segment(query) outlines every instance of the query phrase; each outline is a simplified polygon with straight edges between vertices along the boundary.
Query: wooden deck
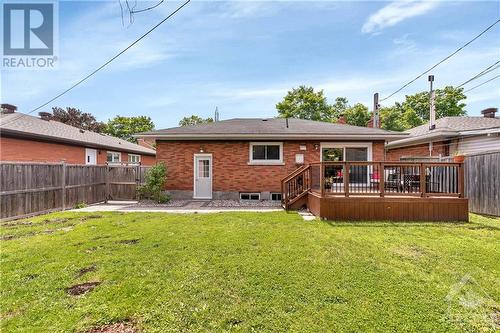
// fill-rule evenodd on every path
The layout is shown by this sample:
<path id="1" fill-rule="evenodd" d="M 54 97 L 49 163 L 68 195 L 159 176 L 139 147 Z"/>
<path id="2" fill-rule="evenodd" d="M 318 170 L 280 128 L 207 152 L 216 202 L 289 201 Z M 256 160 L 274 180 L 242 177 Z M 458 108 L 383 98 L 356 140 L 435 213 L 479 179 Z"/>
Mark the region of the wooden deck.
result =
<path id="1" fill-rule="evenodd" d="M 285 209 L 297 209 L 305 206 L 315 215 L 322 218 L 332 220 L 354 221 L 358 220 L 373 221 L 389 220 L 394 221 L 468 221 L 468 199 L 464 197 L 464 187 L 463 164 L 455 163 L 345 162 L 322 162 L 303 166 L 282 180 L 282 191 L 283 205 Z"/>

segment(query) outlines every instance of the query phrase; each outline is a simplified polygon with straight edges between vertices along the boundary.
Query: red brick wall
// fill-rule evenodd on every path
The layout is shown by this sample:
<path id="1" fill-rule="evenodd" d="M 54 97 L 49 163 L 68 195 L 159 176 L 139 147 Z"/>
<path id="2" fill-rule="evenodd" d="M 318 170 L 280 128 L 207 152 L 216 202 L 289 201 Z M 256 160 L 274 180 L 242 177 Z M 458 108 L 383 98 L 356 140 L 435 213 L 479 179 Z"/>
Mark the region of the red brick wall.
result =
<path id="1" fill-rule="evenodd" d="M 386 153 L 386 159 L 389 161 L 399 161 L 401 157 L 428 157 L 432 156 L 434 157 L 445 156 L 449 156 L 449 147 L 450 143 L 447 141 L 442 141 L 438 142 L 433 142 L 432 147 L 432 152 L 430 155 L 429 148 L 429 143 L 427 143 L 416 145 L 392 149 L 388 149 Z"/>
<path id="2" fill-rule="evenodd" d="M 0 137 L 0 160 L 5 161 L 22 161 L 45 162 L 62 162 L 64 159 L 67 163 L 74 164 L 81 164 L 85 163 L 85 147 L 74 146 L 62 144 L 19 139 L 14 138 Z"/>
<path id="3" fill-rule="evenodd" d="M 193 191 L 193 155 L 200 152 L 200 147 L 203 147 L 203 153 L 212 153 L 213 163 L 213 191 L 240 191 L 251 192 L 274 191 L 279 192 L 281 185 L 280 180 L 298 167 L 295 163 L 295 154 L 304 154 L 304 159 L 306 164 L 320 161 L 320 142 L 288 141 L 283 142 L 283 155 L 284 165 L 248 165 L 249 159 L 249 142 L 245 141 L 208 141 L 204 142 L 182 141 L 173 142 L 165 141 L 157 141 L 157 161 L 163 161 L 168 167 L 168 176 L 166 189 Z M 373 158 L 377 160 L 384 160 L 384 142 L 373 142 Z M 307 151 L 300 151 L 300 145 L 306 143 Z M 317 144 L 318 150 L 313 146 Z"/>
<path id="4" fill-rule="evenodd" d="M 69 164 L 85 164 L 85 147 L 55 143 L 4 137 L 0 137 L 0 161 L 52 162 L 60 162 L 64 161 Z M 97 164 L 102 165 L 106 163 L 107 150 L 101 149 L 97 149 Z M 155 163 L 155 156 L 142 155 L 141 159 L 142 165 L 151 165 Z M 123 152 L 121 154 L 122 162 L 126 163 L 128 160 L 128 154 Z"/>

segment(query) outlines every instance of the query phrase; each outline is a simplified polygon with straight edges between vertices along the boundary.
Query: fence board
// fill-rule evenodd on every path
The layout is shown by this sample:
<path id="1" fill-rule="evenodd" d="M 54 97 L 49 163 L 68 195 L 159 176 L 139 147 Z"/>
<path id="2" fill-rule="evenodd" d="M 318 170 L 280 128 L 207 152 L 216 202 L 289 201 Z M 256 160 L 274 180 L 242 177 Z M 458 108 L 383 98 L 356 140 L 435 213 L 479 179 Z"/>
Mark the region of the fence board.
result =
<path id="1" fill-rule="evenodd" d="M 90 204 L 105 201 L 109 199 L 115 199 L 126 200 L 135 199 L 137 186 L 143 182 L 145 174 L 149 167 L 139 166 L 106 166 L 29 163 L 0 163 L 0 219 L 21 217 L 42 212 L 69 209 L 80 203 Z"/>

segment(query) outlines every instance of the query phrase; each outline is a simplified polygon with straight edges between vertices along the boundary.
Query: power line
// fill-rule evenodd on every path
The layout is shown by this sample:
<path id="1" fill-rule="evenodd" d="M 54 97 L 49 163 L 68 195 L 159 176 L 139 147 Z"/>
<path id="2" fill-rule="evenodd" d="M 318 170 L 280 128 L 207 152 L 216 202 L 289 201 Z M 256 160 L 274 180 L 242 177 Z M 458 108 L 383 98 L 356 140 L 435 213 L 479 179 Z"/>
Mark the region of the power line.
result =
<path id="1" fill-rule="evenodd" d="M 484 82 L 469 89 L 463 92 L 468 92 L 479 87 L 496 79 L 500 77 L 500 74 Z"/>
<path id="2" fill-rule="evenodd" d="M 459 88 L 491 72 L 497 69 L 498 68 L 500 68 L 500 66 L 496 66 L 500 63 L 500 60 L 498 61 L 486 68 L 476 75 L 458 86 L 456 87 Z"/>
<path id="3" fill-rule="evenodd" d="M 380 99 L 380 103 L 381 102 L 391 97 L 405 88 L 420 78 L 424 75 L 428 73 L 439 65 L 447 60 L 459 52 L 477 39 L 492 28 L 498 23 L 500 22 L 500 19 L 499 19 L 484 30 L 472 39 L 460 47 L 455 51 L 434 65 L 413 79 L 405 84 L 387 97 Z"/>
<path id="4" fill-rule="evenodd" d="M 105 67 L 128 50 L 152 32 L 169 19 L 179 11 L 192 0 L 187 0 L 180 6 L 158 23 L 142 35 L 132 43 L 124 49 L 111 58 L 102 65 L 83 78 L 73 85 L 43 104 L 33 109 L 25 114 L 30 114 L 44 107 L 59 98 L 73 89 L 85 81 Z M 1 125 L 6 125 L 18 119 L 21 115 L 18 117 L 13 119 L 9 122 L 3 124 Z"/>

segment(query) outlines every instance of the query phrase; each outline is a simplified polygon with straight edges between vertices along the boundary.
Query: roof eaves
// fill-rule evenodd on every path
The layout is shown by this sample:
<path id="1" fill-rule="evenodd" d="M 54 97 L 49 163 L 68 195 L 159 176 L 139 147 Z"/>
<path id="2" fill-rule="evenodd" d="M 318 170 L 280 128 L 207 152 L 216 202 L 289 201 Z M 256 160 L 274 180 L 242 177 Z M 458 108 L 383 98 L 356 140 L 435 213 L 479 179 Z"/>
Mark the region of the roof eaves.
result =
<path id="1" fill-rule="evenodd" d="M 437 131 L 416 136 L 412 136 L 391 142 L 386 145 L 386 147 L 391 149 L 396 148 L 404 147 L 406 146 L 413 145 L 426 142 L 433 139 L 446 138 L 457 136 L 460 134 L 456 131 L 445 130 L 445 131 L 441 130 L 437 130 Z"/>

